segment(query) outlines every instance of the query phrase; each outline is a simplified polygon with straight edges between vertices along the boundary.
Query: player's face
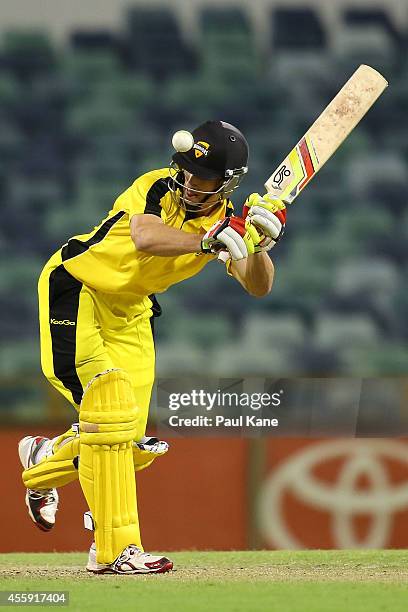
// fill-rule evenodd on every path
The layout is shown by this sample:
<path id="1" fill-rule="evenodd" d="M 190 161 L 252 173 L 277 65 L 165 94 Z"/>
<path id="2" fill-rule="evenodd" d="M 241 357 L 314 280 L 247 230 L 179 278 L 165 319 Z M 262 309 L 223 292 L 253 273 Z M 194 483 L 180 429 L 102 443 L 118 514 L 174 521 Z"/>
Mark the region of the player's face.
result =
<path id="1" fill-rule="evenodd" d="M 184 171 L 184 178 L 185 176 L 184 184 L 183 197 L 192 204 L 197 204 L 198 209 L 202 203 L 206 206 L 213 202 L 214 204 L 220 202 L 220 193 L 215 193 L 209 194 L 206 192 L 215 192 L 222 186 L 222 181 L 218 179 L 214 179 L 208 180 L 197 177 L 186 171 Z"/>

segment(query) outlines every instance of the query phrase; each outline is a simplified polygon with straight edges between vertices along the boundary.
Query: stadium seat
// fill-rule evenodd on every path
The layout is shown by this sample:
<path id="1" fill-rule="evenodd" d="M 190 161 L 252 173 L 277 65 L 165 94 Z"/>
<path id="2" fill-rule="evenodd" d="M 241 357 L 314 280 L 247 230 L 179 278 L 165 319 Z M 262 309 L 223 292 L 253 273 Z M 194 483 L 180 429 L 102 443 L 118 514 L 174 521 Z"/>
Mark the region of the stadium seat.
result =
<path id="1" fill-rule="evenodd" d="M 333 85 L 333 81 L 335 77 L 330 56 L 315 50 L 291 49 L 285 49 L 274 52 L 269 59 L 270 64 L 268 72 L 270 82 L 275 84 L 277 83 L 287 91 L 293 90 L 298 91 L 303 90 L 304 99 L 310 95 L 328 99 L 329 93 Z"/>
<path id="2" fill-rule="evenodd" d="M 91 52 L 97 50 L 107 50 L 112 52 L 119 52 L 121 44 L 117 37 L 109 30 L 99 30 L 91 29 L 93 30 L 78 29 L 80 30 L 73 31 L 70 36 L 70 45 L 72 49 L 84 52 Z"/>
<path id="3" fill-rule="evenodd" d="M 356 348 L 374 348 L 379 345 L 380 338 L 375 325 L 368 316 L 360 315 L 342 316 L 338 314 L 326 313 L 324 312 L 318 315 L 315 332 L 313 336 L 314 341 L 319 348 L 326 350 L 330 349 L 335 350 L 348 349 L 352 347 Z"/>
<path id="4" fill-rule="evenodd" d="M 192 71 L 195 67 L 195 53 L 183 39 L 176 16 L 173 10 L 165 8 L 150 8 L 134 7 L 129 10 L 126 21 L 127 31 L 126 44 L 130 67 L 135 70 L 151 75 L 159 81 L 171 79 L 174 74 Z"/>
<path id="5" fill-rule="evenodd" d="M 11 30 L 3 34 L 0 48 L 0 52 L 3 59 L 3 63 L 17 76 L 22 79 L 26 79 L 35 77 L 39 75 L 53 71 L 56 65 L 56 58 L 50 36 L 44 31 L 33 29 Z"/>
<path id="6" fill-rule="evenodd" d="M 403 41 L 403 36 L 402 34 L 395 25 L 385 7 L 381 8 L 372 6 L 365 7 L 356 5 L 346 8 L 343 13 L 343 19 L 345 24 L 353 26 L 366 27 L 376 26 L 385 30 L 392 39 L 396 45 L 401 45 Z"/>
<path id="7" fill-rule="evenodd" d="M 222 43 L 219 47 L 210 47 L 203 52 L 201 58 L 201 67 L 206 78 L 220 83 L 225 82 L 232 84 L 240 81 L 242 82 L 251 83 L 259 78 L 260 74 L 260 66 L 253 48 L 244 49 L 239 53 L 234 52 L 234 49 L 227 45 L 227 50 Z"/>
<path id="8" fill-rule="evenodd" d="M 388 341 L 383 341 L 379 347 L 375 348 L 374 347 L 368 348 L 355 346 L 353 349 L 348 351 L 345 360 L 344 373 L 353 376 L 375 377 L 379 375 L 384 376 L 405 376 L 408 368 L 408 351 L 406 345 L 397 341 L 392 342 Z"/>
<path id="9" fill-rule="evenodd" d="M 3 112 L 12 111 L 14 106 L 21 101 L 21 86 L 17 79 L 11 74 L 4 73 L 0 73 L 0 108 Z"/>
<path id="10" fill-rule="evenodd" d="M 247 315 L 243 322 L 242 329 L 242 343 L 251 354 L 255 353 L 259 349 L 268 350 L 268 348 L 283 348 L 291 350 L 300 348 L 305 341 L 306 337 L 304 326 L 302 322 L 296 315 L 284 314 L 263 314 L 254 312 Z"/>
<path id="11" fill-rule="evenodd" d="M 378 151 L 374 152 L 368 152 L 352 159 L 346 163 L 345 174 L 344 178 L 349 188 L 350 192 L 357 200 L 361 199 L 366 200 L 372 197 L 378 199 L 384 192 L 388 186 L 392 189 L 397 188 L 402 191 L 406 189 L 408 180 L 407 169 L 407 165 L 401 156 L 395 151 Z M 399 205 L 400 201 L 389 200 L 387 204 L 392 208 Z"/>
<path id="12" fill-rule="evenodd" d="M 216 317 L 202 313 L 189 314 L 181 310 L 178 317 L 173 320 L 171 326 L 167 331 L 167 336 L 169 340 L 174 342 L 183 337 L 190 340 L 193 346 L 199 346 L 206 350 L 217 345 L 222 345 L 230 340 L 232 336 L 232 328 L 225 316 L 221 315 Z"/>
<path id="13" fill-rule="evenodd" d="M 334 232 L 336 232 L 340 241 L 343 236 L 347 236 L 353 242 L 358 245 L 359 250 L 363 253 L 372 245 L 375 252 L 376 245 L 387 239 L 394 240 L 397 233 L 397 224 L 392 214 L 388 211 L 380 206 L 376 206 L 375 201 L 362 202 L 360 201 L 351 214 L 347 214 L 343 211 L 338 211 L 333 217 Z"/>
<path id="14" fill-rule="evenodd" d="M 251 28 L 248 15 L 244 10 L 238 7 L 223 7 L 206 7 L 201 10 L 200 19 L 200 24 L 202 39 L 205 40 L 207 36 L 215 33 L 238 33 L 247 35 L 251 33 Z"/>
<path id="15" fill-rule="evenodd" d="M 91 138 L 98 135 L 103 131 L 107 134 L 108 132 L 115 133 L 119 130 L 125 131 L 131 128 L 135 121 L 132 111 L 124 106 L 116 106 L 113 100 L 109 99 L 91 98 L 93 99 L 87 99 L 73 106 L 67 114 L 67 129 L 73 134 Z"/>
<path id="16" fill-rule="evenodd" d="M 113 49 L 109 48 L 98 48 L 91 51 L 80 49 L 68 52 L 67 50 L 62 58 L 62 70 L 66 80 L 71 83 L 75 97 L 92 94 L 96 83 L 104 82 L 105 80 L 114 78 L 121 73 L 121 66 L 120 59 Z"/>
<path id="17" fill-rule="evenodd" d="M 273 11 L 272 20 L 272 45 L 274 50 L 281 49 L 323 49 L 326 45 L 326 34 L 318 14 L 314 9 L 306 7 L 298 8 L 278 8 Z"/>
<path id="18" fill-rule="evenodd" d="M 378 296 L 379 299 L 387 299 L 395 293 L 398 288 L 400 281 L 398 271 L 394 265 L 389 261 L 385 259 L 359 257 L 361 258 L 349 258 L 339 265 L 333 280 L 333 285 L 338 295 L 347 296 L 359 291 L 372 295 Z"/>
<path id="19" fill-rule="evenodd" d="M 325 243 L 311 245 L 310 240 L 298 238 L 293 241 L 287 255 L 277 266 L 277 272 L 273 290 L 280 298 L 288 309 L 292 307 L 300 313 L 315 312 L 330 291 L 335 260 L 341 255 L 341 245 L 335 243 L 328 238 Z M 280 276 L 278 270 L 283 270 Z M 329 249 L 332 245 L 333 250 Z"/>
<path id="20" fill-rule="evenodd" d="M 23 335 L 21 338 L 16 337 L 16 341 L 12 343 L 8 342 L 0 347 L 0 375 L 3 377 L 18 377 L 25 373 L 39 373 L 38 354 L 38 345 L 36 340 L 32 340 Z M 15 407 L 15 409 L 23 408 L 24 403 L 32 408 L 32 393 L 29 388 L 24 395 L 24 399 L 21 402 L 20 406 Z M 14 385 L 14 396 L 17 389 L 20 385 Z M 23 413 L 19 409 L 19 417 L 23 418 Z M 28 330 L 24 330 L 26 335 Z M 30 415 L 25 414 L 26 418 Z M 40 406 L 40 409 L 44 407 Z M 5 340 L 6 338 L 2 335 Z"/>
<path id="21" fill-rule="evenodd" d="M 332 376 L 341 373 L 342 361 L 339 352 L 333 349 L 324 349 L 313 342 L 309 342 L 302 349 L 297 351 L 291 355 L 291 363 L 296 376 L 307 377 L 321 377 Z"/>
<path id="22" fill-rule="evenodd" d="M 249 87 L 254 87 L 261 73 L 262 68 L 259 57 L 255 39 L 246 33 L 229 27 L 224 29 L 209 31 L 203 36 L 203 43 L 200 50 L 200 69 L 208 80 L 215 80 L 221 83 L 227 81 L 234 87 L 236 95 L 239 95 L 235 88 L 241 88 L 245 83 Z"/>
<path id="23" fill-rule="evenodd" d="M 1 121 L 0 119 L 0 157 L 4 168 L 10 163 L 16 162 L 20 160 L 26 148 L 26 142 L 23 134 L 19 127 L 11 122 Z"/>
<path id="24" fill-rule="evenodd" d="M 2 258 L 0 265 L 0 294 L 4 296 L 10 295 L 18 292 L 23 287 L 25 287 L 24 297 L 30 296 L 31 290 L 34 295 L 34 301 L 36 301 L 36 291 L 37 279 L 43 267 L 43 262 L 40 258 L 32 257 L 28 258 L 20 256 L 19 258 L 15 256 L 11 263 L 9 258 Z"/>
<path id="25" fill-rule="evenodd" d="M 183 338 L 176 342 L 162 342 L 156 353 L 156 376 L 184 376 L 195 375 L 200 376 L 208 373 L 208 366 L 212 359 L 203 347 L 193 345 L 187 338 Z"/>
<path id="26" fill-rule="evenodd" d="M 15 211 L 20 215 L 29 213 L 30 208 L 34 207 L 37 215 L 47 212 L 50 206 L 61 201 L 63 197 L 63 188 L 59 181 L 49 176 L 38 177 L 20 176 L 16 176 L 17 180 L 13 181 L 10 186 L 9 197 Z"/>
<path id="27" fill-rule="evenodd" d="M 152 101 L 158 93 L 157 88 L 152 78 L 147 75 L 134 73 L 130 74 L 122 72 L 117 74 L 107 75 L 107 77 L 95 85 L 93 92 L 94 96 L 99 98 L 112 100 L 119 108 L 125 107 L 132 110 L 136 113 L 143 113 L 143 110 L 150 105 Z"/>
<path id="28" fill-rule="evenodd" d="M 235 376 L 250 377 L 248 376 L 283 377 L 299 374 L 299 372 L 296 368 L 294 360 L 290 358 L 288 351 L 284 347 L 271 346 L 259 348 L 256 352 L 252 351 L 243 350 L 243 343 L 240 341 L 215 348 L 210 358 L 205 364 L 205 370 L 209 375 L 222 377 Z"/>
<path id="29" fill-rule="evenodd" d="M 227 104 L 233 101 L 233 92 L 226 82 L 200 75 L 193 79 L 180 76 L 170 80 L 163 86 L 163 103 L 159 105 L 160 112 L 165 105 L 174 115 L 174 121 L 177 116 L 178 118 L 179 129 L 184 128 L 188 121 L 191 125 L 190 130 L 198 123 L 202 123 L 204 118 L 221 116 L 219 110 L 223 103 Z M 157 110 L 157 106 L 151 109 L 152 120 L 154 114 Z M 185 91 L 189 91 L 188 100 L 186 98 Z"/>
<path id="30" fill-rule="evenodd" d="M 396 58 L 396 51 L 393 40 L 383 28 L 374 25 L 372 26 L 351 26 L 346 29 L 339 30 L 334 37 L 332 48 L 333 57 L 335 58 L 338 69 L 346 74 L 350 74 L 361 64 L 367 64 L 375 68 L 385 75 L 393 74 L 392 73 Z"/>
<path id="31" fill-rule="evenodd" d="M 20 300 L 15 300 L 15 292 L 11 293 L 3 292 L 0 293 L 0 311 L 2 315 L 0 322 L 0 333 L 2 340 L 3 353 L 5 356 L 8 346 L 12 347 L 16 343 L 25 340 L 37 338 L 38 322 L 36 299 L 36 287 L 39 273 L 41 269 L 40 267 L 33 275 L 25 287 L 21 279 L 16 280 L 13 284 L 21 293 L 23 287 L 27 294 L 22 296 Z M 10 269 L 13 269 L 13 265 L 10 265 Z M 9 286 L 13 285 L 9 281 Z"/>
<path id="32" fill-rule="evenodd" d="M 130 35 L 139 38 L 151 36 L 172 36 L 177 39 L 180 35 L 180 28 L 176 13 L 170 8 L 138 6 L 134 6 L 128 10 L 125 21 L 127 29 Z"/>

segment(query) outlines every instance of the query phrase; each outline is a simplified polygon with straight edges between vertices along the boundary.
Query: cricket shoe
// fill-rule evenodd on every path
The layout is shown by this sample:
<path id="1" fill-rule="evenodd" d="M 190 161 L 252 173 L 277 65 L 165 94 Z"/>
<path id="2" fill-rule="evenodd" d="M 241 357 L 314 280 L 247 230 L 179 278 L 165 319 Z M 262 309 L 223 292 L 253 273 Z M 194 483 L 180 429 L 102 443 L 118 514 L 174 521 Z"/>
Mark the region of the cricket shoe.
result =
<path id="1" fill-rule="evenodd" d="M 36 526 L 42 531 L 47 532 L 51 530 L 55 523 L 55 517 L 58 507 L 58 502 L 59 498 L 56 488 L 39 490 L 29 489 L 26 490 L 25 502 L 27 506 L 29 515 Z M 24 468 L 26 469 L 36 464 L 36 458 L 40 449 L 46 450 L 43 447 L 49 443 L 50 439 L 40 436 L 35 437 L 31 436 L 27 436 L 19 442 L 18 449 L 20 460 Z"/>
<path id="2" fill-rule="evenodd" d="M 109 564 L 101 564 L 96 562 L 96 547 L 94 542 L 90 549 L 86 569 L 90 572 L 97 574 L 113 574 L 128 575 L 165 573 L 173 570 L 173 562 L 165 557 L 157 556 L 141 551 L 139 548 L 132 544 L 126 547 L 113 563 Z"/>

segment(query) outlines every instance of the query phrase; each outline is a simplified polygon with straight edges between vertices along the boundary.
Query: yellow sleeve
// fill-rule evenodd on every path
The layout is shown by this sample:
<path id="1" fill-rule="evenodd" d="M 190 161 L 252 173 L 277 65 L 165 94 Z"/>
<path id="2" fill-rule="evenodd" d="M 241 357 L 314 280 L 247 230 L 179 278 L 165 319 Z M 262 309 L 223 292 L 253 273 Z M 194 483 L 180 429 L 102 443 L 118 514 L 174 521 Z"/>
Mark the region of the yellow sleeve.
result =
<path id="1" fill-rule="evenodd" d="M 133 183 L 129 189 L 129 219 L 135 214 L 141 214 L 145 213 L 147 204 L 147 197 L 149 186 L 146 182 L 141 180 L 144 177 L 141 177 Z"/>
<path id="2" fill-rule="evenodd" d="M 115 204 L 115 208 L 123 209 L 129 212 L 129 219 L 136 214 L 152 214 L 161 217 L 162 208 L 161 203 L 162 198 L 169 192 L 167 177 L 163 177 L 163 171 L 152 171 L 141 176 L 120 196 Z"/>

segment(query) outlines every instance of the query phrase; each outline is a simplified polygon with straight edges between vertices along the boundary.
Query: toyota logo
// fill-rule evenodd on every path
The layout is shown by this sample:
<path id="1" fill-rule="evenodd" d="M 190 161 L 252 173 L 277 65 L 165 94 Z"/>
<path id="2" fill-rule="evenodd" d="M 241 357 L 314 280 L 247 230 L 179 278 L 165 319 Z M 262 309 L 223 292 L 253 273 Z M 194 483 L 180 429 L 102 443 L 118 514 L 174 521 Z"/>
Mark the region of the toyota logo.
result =
<path id="1" fill-rule="evenodd" d="M 383 439 L 357 440 L 351 439 L 319 442 L 298 451 L 277 467 L 267 478 L 262 487 L 258 501 L 258 518 L 260 530 L 267 542 L 274 548 L 294 549 L 305 548 L 298 530 L 288 524 L 284 508 L 284 496 L 289 494 L 308 507 L 329 513 L 329 522 L 333 544 L 338 548 L 381 548 L 389 543 L 395 513 L 408 510 L 408 477 L 395 483 L 390 477 L 390 462 L 401 464 L 408 475 L 408 448 L 403 442 Z M 315 472 L 332 460 L 336 464 L 334 481 L 320 478 Z M 355 520 L 363 516 L 371 518 L 363 536 L 357 533 Z M 364 487 L 359 486 L 364 480 Z"/>

